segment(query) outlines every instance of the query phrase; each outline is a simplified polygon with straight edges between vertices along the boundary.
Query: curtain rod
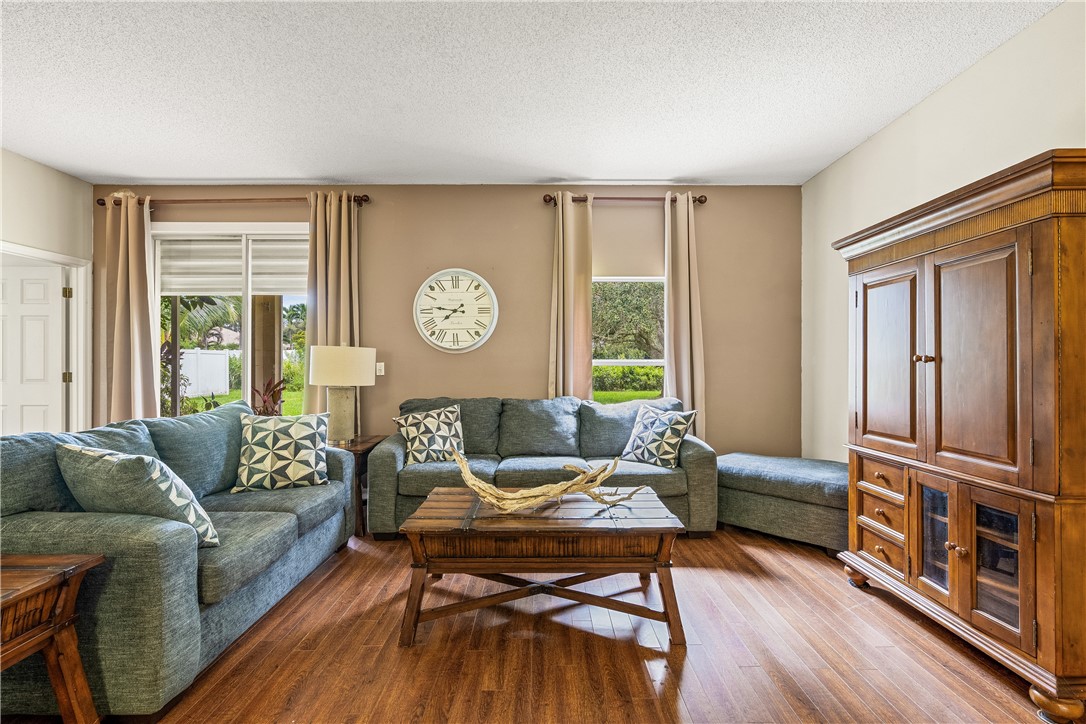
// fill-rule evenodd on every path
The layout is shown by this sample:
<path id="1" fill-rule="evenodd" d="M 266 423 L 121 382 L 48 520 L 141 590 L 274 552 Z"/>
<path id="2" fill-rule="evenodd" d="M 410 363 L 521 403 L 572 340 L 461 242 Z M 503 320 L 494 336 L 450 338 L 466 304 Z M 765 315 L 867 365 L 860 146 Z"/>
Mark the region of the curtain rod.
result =
<path id="1" fill-rule="evenodd" d="M 210 199 L 156 199 L 152 202 L 157 205 L 209 204 L 238 203 L 303 203 L 308 202 L 307 197 L 273 198 L 232 198 Z M 367 194 L 353 196 L 354 202 L 360 205 L 371 202 L 371 197 Z M 96 204 L 105 207 L 107 201 L 103 198 L 97 198 Z M 118 206 L 122 203 L 119 198 L 113 198 L 113 204 Z M 144 205 L 146 197 L 138 199 L 138 205 Z"/>
<path id="2" fill-rule="evenodd" d="M 664 201 L 665 197 L 661 196 L 641 197 L 615 196 L 594 196 L 594 201 L 631 201 L 648 202 L 652 201 L 659 202 Z M 544 204 L 556 205 L 556 197 L 550 194 L 544 194 L 543 199 Z M 707 204 L 707 198 L 704 194 L 693 198 L 695 204 Z M 572 196 L 572 202 L 587 202 L 587 195 Z M 676 197 L 672 195 L 671 202 L 674 203 L 677 201 Z"/>

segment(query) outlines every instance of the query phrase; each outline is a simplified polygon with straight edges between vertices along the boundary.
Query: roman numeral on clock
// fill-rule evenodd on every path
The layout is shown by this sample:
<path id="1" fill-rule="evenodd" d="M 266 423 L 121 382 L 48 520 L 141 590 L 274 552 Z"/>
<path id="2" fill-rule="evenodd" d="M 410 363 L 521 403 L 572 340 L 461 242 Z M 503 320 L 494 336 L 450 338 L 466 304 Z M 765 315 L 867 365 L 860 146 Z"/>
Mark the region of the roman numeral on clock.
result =
<path id="1" fill-rule="evenodd" d="M 489 306 L 479 306 L 477 309 L 477 313 L 481 315 L 492 315 L 492 308 Z"/>
<path id="2" fill-rule="evenodd" d="M 453 346 L 460 346 L 461 342 L 460 341 L 459 332 L 454 332 L 452 336 L 452 342 Z"/>
<path id="3" fill-rule="evenodd" d="M 475 320 L 474 324 L 478 327 L 484 329 L 486 329 L 488 325 L 484 323 L 479 320 Z"/>
<path id="4" fill-rule="evenodd" d="M 423 321 L 422 325 L 424 329 L 428 331 L 433 329 L 437 327 L 437 322 L 434 318 L 430 318 Z"/>
<path id="5" fill-rule="evenodd" d="M 446 330 L 438 330 L 434 338 L 439 342 L 443 342 L 446 337 Z"/>
<path id="6" fill-rule="evenodd" d="M 420 308 L 420 314 L 425 315 L 432 315 L 433 313 L 433 308 L 431 307 Z"/>
<path id="7" fill-rule="evenodd" d="M 486 292 L 482 292 L 474 297 L 474 300 L 478 302 L 479 301 L 487 297 L 488 296 Z"/>
<path id="8" fill-rule="evenodd" d="M 445 286 L 441 280 L 435 280 L 434 285 L 441 291 L 446 291 L 446 287 Z"/>
<path id="9" fill-rule="evenodd" d="M 451 285 L 454 289 L 460 289 L 460 283 L 461 277 L 457 275 L 453 275 L 455 276 L 450 277 Z"/>

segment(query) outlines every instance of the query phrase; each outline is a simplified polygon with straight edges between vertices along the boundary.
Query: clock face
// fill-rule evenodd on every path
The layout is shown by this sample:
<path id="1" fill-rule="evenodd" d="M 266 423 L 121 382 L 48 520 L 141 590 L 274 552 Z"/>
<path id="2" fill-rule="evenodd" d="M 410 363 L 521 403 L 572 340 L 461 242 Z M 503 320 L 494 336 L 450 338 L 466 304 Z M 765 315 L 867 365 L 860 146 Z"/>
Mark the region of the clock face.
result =
<path id="1" fill-rule="evenodd" d="M 446 269 L 436 273 L 426 280 L 419 289 L 414 302 L 414 321 L 419 334 L 431 345 L 443 351 L 454 353 L 466 352 L 479 347 L 489 338 L 495 328 L 498 317 L 498 306 L 496 296 L 488 283 L 475 273 L 464 269 Z"/>

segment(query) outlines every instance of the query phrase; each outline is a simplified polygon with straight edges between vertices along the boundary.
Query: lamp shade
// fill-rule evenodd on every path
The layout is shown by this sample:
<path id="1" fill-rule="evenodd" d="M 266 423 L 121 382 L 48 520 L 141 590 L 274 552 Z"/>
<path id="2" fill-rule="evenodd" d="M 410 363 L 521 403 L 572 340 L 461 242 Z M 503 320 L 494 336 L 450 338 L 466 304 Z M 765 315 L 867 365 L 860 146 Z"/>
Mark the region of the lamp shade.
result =
<path id="1" fill-rule="evenodd" d="M 312 346 L 310 350 L 309 369 L 309 383 L 315 385 L 338 387 L 372 386 L 375 384 L 376 348 L 337 346 Z"/>

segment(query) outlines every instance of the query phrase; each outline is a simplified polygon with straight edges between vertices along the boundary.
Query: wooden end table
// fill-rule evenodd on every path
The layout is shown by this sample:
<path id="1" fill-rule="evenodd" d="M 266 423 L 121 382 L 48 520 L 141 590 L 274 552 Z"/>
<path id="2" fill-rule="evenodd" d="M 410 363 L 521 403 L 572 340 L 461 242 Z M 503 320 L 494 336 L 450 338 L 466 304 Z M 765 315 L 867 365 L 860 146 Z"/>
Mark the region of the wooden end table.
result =
<path id="1" fill-rule="evenodd" d="M 412 645 L 418 623 L 540 594 L 544 594 L 667 623 L 671 644 L 686 644 L 671 573 L 671 550 L 677 534 L 683 531 L 682 523 L 666 509 L 652 490 L 644 489 L 627 502 L 607 508 L 582 494 L 572 494 L 514 514 L 502 514 L 485 504 L 468 488 L 435 488 L 415 513 L 405 520 L 399 531 L 406 534 L 412 549 L 412 573 L 399 644 L 406 647 Z M 427 573 L 437 578 L 457 572 L 508 585 L 513 589 L 465 601 L 426 609 L 421 608 Z M 621 573 L 638 573 L 644 582 L 655 572 L 663 603 L 663 610 L 575 590 L 569 587 Z M 532 581 L 510 573 L 535 572 L 573 574 L 546 582 Z M 618 488 L 619 493 L 629 493 L 631 488 Z"/>
<path id="2" fill-rule="evenodd" d="M 6 669 L 38 651 L 42 652 L 63 720 L 67 722 L 89 723 L 99 721 L 79 653 L 74 623 L 77 617 L 75 610 L 76 597 L 86 571 L 104 562 L 103 555 L 14 555 L 2 554 L 0 558 L 0 670 Z"/>
<path id="3" fill-rule="evenodd" d="M 355 455 L 355 479 L 352 484 L 356 485 L 356 515 L 355 536 L 360 537 L 364 536 L 366 530 L 365 523 L 366 508 L 368 501 L 367 467 L 369 454 L 388 435 L 374 435 L 355 438 L 342 447 Z"/>

